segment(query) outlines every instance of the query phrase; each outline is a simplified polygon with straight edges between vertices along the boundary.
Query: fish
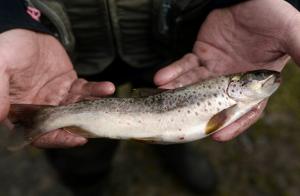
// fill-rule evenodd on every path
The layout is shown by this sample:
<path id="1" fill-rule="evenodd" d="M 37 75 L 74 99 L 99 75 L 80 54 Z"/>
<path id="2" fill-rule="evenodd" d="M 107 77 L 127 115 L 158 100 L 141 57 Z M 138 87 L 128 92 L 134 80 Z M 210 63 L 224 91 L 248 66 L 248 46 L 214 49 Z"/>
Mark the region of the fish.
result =
<path id="1" fill-rule="evenodd" d="M 164 144 L 185 143 L 201 139 L 215 133 L 238 119 L 248 112 L 259 103 L 268 98 L 279 88 L 281 81 L 281 77 L 279 72 L 267 70 L 258 70 L 249 72 L 217 77 L 179 88 L 170 90 L 163 90 L 159 89 L 156 93 L 152 91 L 150 95 L 135 96 L 123 98 L 113 97 L 109 97 L 83 101 L 68 105 L 58 106 L 48 106 L 16 104 L 12 104 L 8 118 L 14 125 L 15 135 L 11 138 L 16 141 L 11 142 L 15 148 L 28 145 L 43 135 L 57 129 L 62 129 L 74 134 L 89 138 L 106 138 L 122 140 L 134 140 L 151 143 Z"/>

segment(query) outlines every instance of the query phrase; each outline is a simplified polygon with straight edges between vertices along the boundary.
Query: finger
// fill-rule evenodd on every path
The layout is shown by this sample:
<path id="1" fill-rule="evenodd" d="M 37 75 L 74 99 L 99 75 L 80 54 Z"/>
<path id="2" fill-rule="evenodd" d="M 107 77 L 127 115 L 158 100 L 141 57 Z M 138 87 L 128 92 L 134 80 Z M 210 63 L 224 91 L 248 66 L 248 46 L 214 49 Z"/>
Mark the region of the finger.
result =
<path id="1" fill-rule="evenodd" d="M 113 94 L 115 90 L 115 86 L 110 82 L 87 82 L 86 80 L 82 79 L 77 79 L 73 84 L 70 90 L 70 94 L 79 94 L 83 96 L 89 96 L 94 97 L 101 96 L 105 96 Z"/>
<path id="2" fill-rule="evenodd" d="M 9 111 L 10 106 L 9 93 L 9 82 L 8 77 L 4 74 L 0 74 L 0 122 L 5 120 L 7 115 Z"/>
<path id="3" fill-rule="evenodd" d="M 67 132 L 63 130 L 56 130 L 42 136 L 32 143 L 33 146 L 40 148 L 70 148 L 78 146 L 81 146 L 87 143 L 87 139 L 83 137 L 72 134 Z"/>
<path id="4" fill-rule="evenodd" d="M 168 66 L 158 71 L 155 75 L 154 79 L 154 83 L 159 86 L 161 86 L 165 85 L 178 77 L 188 71 L 198 66 L 199 66 L 199 64 L 198 57 L 195 55 L 191 53 L 184 56 L 184 57 Z"/>
<path id="5" fill-rule="evenodd" d="M 216 133 L 212 136 L 214 140 L 223 142 L 228 141 L 234 138 L 239 135 L 247 129 L 259 119 L 263 112 L 267 104 L 267 101 L 263 101 L 249 112 L 246 114 L 244 116 L 228 126 Z"/>
<path id="6" fill-rule="evenodd" d="M 108 96 L 109 95 L 113 94 L 115 90 L 115 86 L 110 82 L 87 82 L 86 80 L 82 79 L 77 79 L 72 86 L 68 95 L 60 104 L 65 105 L 77 102 L 81 100 L 87 100 L 94 99 L 98 97 Z"/>
<path id="7" fill-rule="evenodd" d="M 98 97 L 107 96 L 113 94 L 115 91 L 115 87 L 113 83 L 109 82 L 89 82 L 85 84 L 84 84 L 82 89 L 82 93 L 88 96 L 93 97 Z"/>
<path id="8" fill-rule="evenodd" d="M 206 69 L 206 67 L 197 67 L 185 73 L 177 78 L 173 80 L 167 84 L 162 86 L 160 86 L 160 88 L 167 89 L 172 89 L 181 87 L 192 84 L 199 81 L 207 79 L 213 77 L 213 74 Z"/>

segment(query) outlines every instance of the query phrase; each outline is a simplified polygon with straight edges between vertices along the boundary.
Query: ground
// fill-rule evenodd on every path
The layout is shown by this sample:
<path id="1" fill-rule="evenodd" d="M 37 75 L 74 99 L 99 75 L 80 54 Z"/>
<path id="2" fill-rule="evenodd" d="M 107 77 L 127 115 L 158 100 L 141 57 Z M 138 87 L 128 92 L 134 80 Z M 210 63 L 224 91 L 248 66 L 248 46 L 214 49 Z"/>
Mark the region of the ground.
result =
<path id="1" fill-rule="evenodd" d="M 208 138 L 193 143 L 196 149 L 206 154 L 213 163 L 219 177 L 219 186 L 215 195 L 226 196 L 254 196 L 278 195 L 287 196 L 300 196 L 300 131 L 300 89 L 300 69 L 291 63 L 285 70 L 283 75 L 284 81 L 282 87 L 271 99 L 267 109 L 260 121 L 245 134 L 230 142 L 224 143 L 217 143 Z M 128 196 L 139 195 L 150 196 L 154 195 L 163 196 L 169 195 L 188 196 L 195 195 L 185 188 L 168 173 L 161 168 L 158 159 L 149 146 L 143 144 L 131 142 L 123 142 L 114 160 L 112 173 L 107 181 L 105 191 L 106 195 L 119 195 Z M 3 147 L 0 151 L 0 196 L 61 196 L 71 196 L 70 192 L 59 183 L 54 172 L 48 164 L 41 150 L 29 148 L 14 153 L 8 152 Z"/>

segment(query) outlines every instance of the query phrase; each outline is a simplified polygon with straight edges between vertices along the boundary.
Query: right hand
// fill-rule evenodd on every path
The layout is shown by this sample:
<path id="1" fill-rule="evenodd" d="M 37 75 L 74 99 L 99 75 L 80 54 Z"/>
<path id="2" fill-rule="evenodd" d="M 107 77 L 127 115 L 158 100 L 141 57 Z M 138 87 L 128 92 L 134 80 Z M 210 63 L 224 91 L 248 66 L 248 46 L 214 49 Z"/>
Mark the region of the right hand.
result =
<path id="1" fill-rule="evenodd" d="M 10 104 L 29 104 L 52 105 L 56 105 L 75 102 L 81 99 L 93 97 L 97 97 L 111 95 L 115 90 L 114 84 L 107 82 L 98 82 L 100 83 L 89 82 L 78 78 L 68 57 L 64 49 L 56 39 L 48 35 L 20 29 L 15 29 L 0 34 L 0 122 L 5 120 L 9 111 Z M 88 141 L 84 138 L 61 130 L 55 130 L 41 137 L 32 144 L 35 146 L 45 148 L 56 148 L 73 147 L 85 144 Z"/>
<path id="2" fill-rule="evenodd" d="M 300 14 L 295 8 L 285 1 L 281 0 L 252 0 L 242 2 L 234 6 L 229 7 L 212 11 L 206 19 L 200 30 L 192 52 L 168 66 L 162 69 L 156 74 L 155 83 L 161 88 L 165 88 L 169 89 L 188 85 L 199 81 L 218 76 L 263 69 L 281 71 L 289 59 L 290 55 L 300 66 Z M 228 141 L 234 138 L 243 132 L 259 119 L 266 105 L 266 101 L 255 107 L 248 113 L 236 121 L 211 136 L 218 141 Z"/>

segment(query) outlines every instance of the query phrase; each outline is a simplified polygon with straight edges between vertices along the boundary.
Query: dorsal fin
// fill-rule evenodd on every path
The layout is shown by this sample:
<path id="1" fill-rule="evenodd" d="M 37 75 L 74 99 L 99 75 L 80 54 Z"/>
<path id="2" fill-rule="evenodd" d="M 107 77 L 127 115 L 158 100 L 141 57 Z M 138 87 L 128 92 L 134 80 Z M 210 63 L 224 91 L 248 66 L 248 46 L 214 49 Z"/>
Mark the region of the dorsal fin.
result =
<path id="1" fill-rule="evenodd" d="M 131 97 L 139 98 L 140 97 L 146 97 L 158 94 L 169 90 L 170 89 L 163 89 L 147 88 L 140 88 L 136 89 L 133 89 L 131 93 Z"/>

